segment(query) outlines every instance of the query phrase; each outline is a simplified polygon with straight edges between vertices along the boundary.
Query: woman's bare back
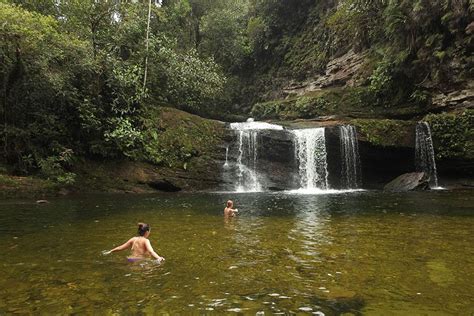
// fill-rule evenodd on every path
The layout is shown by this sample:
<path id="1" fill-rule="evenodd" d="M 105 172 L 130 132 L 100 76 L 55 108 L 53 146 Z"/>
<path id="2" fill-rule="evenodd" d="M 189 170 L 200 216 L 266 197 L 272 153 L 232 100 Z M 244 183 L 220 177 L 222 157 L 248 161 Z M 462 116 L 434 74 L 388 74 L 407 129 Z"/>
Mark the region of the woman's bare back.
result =
<path id="1" fill-rule="evenodd" d="M 154 250 L 148 238 L 150 234 L 150 227 L 148 224 L 140 223 L 138 225 L 138 233 L 140 236 L 130 238 L 127 242 L 109 251 L 104 252 L 104 254 L 109 254 L 113 252 L 119 251 L 131 248 L 131 254 L 128 258 L 129 261 L 133 262 L 150 256 L 156 259 L 160 262 L 165 259 L 159 256 Z"/>
<path id="2" fill-rule="evenodd" d="M 134 237 L 132 238 L 131 257 L 137 258 L 141 258 L 149 256 L 149 252 L 147 247 L 148 239 L 140 236 L 141 237 Z"/>

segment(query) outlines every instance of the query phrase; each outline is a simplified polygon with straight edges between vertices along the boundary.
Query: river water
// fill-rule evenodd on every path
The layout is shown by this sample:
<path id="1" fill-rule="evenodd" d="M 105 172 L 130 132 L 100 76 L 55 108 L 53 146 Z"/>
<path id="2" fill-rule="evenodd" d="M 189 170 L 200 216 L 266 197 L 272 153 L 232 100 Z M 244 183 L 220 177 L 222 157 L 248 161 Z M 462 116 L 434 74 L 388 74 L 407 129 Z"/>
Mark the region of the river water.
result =
<path id="1" fill-rule="evenodd" d="M 474 313 L 474 198 L 472 191 L 447 191 L 415 192 L 399 194 L 366 191 L 340 194 L 304 195 L 281 193 L 265 193 L 245 194 L 223 193 L 139 195 L 98 195 L 54 199 L 45 205 L 37 205 L 28 201 L 4 201 L 0 203 L 0 314 L 20 313 L 49 314 L 81 313 L 92 314 L 208 314 L 239 313 L 252 315 L 265 313 L 337 315 L 343 313 L 371 315 L 470 315 Z M 152 227 L 150 239 L 156 251 L 167 259 L 161 266 L 151 261 L 131 264 L 126 261 L 126 251 L 105 256 L 100 253 L 125 241 L 135 233 L 138 221 L 148 222 Z M 233 198 L 240 216 L 226 221 L 222 216 L 225 200 Z"/>

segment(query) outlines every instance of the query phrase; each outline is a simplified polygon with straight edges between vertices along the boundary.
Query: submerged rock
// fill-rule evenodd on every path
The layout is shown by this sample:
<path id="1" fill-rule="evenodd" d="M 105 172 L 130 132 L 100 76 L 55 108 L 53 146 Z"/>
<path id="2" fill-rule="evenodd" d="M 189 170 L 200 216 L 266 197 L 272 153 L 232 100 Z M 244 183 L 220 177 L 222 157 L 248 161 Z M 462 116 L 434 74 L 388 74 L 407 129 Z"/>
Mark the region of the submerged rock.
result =
<path id="1" fill-rule="evenodd" d="M 384 186 L 384 191 L 395 191 L 399 192 L 419 190 L 430 190 L 429 182 L 430 178 L 423 172 L 415 172 L 403 174 L 393 180 Z"/>
<path id="2" fill-rule="evenodd" d="M 316 312 L 316 315 L 343 315 L 347 314 L 352 315 L 362 315 L 362 311 L 366 304 L 364 298 L 352 292 L 348 291 L 347 296 L 349 297 L 336 297 L 330 298 L 312 297 L 311 300 L 312 305 L 316 307 L 322 311 Z M 345 293 L 343 294 L 341 295 L 346 295 Z"/>
<path id="3" fill-rule="evenodd" d="M 427 262 L 426 264 L 429 275 L 430 280 L 440 286 L 447 287 L 455 282 L 455 277 L 454 273 L 448 266 L 445 262 L 440 259 L 435 259 Z"/>

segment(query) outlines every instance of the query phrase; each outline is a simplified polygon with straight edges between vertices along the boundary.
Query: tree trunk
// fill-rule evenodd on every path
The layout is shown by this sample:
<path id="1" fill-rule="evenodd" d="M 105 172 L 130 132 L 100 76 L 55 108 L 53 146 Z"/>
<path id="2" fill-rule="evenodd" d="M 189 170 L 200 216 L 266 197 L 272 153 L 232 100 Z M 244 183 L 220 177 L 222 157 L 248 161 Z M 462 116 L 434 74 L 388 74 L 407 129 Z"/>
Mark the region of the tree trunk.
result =
<path id="1" fill-rule="evenodd" d="M 145 93 L 146 87 L 147 78 L 148 66 L 148 61 L 149 41 L 150 26 L 151 14 L 151 8 L 152 2 L 153 1 L 149 0 L 148 13 L 147 25 L 146 34 L 146 49 L 144 73 L 143 86 L 143 90 L 142 88 L 143 93 Z"/>

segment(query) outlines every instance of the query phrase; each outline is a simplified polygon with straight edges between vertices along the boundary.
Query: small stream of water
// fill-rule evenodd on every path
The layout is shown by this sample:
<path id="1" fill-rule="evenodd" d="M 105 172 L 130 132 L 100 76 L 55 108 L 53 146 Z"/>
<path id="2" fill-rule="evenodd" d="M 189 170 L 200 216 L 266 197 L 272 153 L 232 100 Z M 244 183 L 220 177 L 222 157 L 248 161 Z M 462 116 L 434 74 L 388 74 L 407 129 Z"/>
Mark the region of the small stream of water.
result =
<path id="1" fill-rule="evenodd" d="M 341 176 L 343 184 L 345 188 L 350 189 L 360 188 L 362 183 L 361 166 L 358 145 L 357 135 L 356 128 L 350 125 L 339 126 L 340 132 L 341 164 Z"/>
<path id="2" fill-rule="evenodd" d="M 437 172 L 434 149 L 431 133 L 430 125 L 426 122 L 418 122 L 416 126 L 415 156 L 415 166 L 418 171 L 425 172 L 430 178 L 430 182 L 431 186 L 435 188 L 439 187 L 438 182 Z"/>

